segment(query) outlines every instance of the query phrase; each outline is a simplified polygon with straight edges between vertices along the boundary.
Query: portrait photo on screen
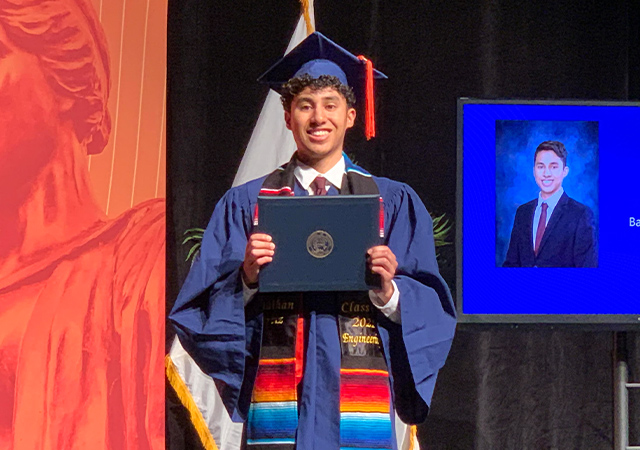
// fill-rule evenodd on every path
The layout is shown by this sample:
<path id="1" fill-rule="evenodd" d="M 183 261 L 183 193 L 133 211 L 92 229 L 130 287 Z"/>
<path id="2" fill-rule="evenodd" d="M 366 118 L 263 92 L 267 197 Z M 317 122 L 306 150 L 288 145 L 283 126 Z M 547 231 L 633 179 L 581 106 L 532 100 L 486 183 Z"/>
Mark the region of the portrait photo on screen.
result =
<path id="1" fill-rule="evenodd" d="M 598 267 L 599 179 L 599 123 L 595 121 L 561 121 L 495 120 L 496 152 L 495 202 L 496 208 L 496 267 L 560 267 L 593 268 Z"/>

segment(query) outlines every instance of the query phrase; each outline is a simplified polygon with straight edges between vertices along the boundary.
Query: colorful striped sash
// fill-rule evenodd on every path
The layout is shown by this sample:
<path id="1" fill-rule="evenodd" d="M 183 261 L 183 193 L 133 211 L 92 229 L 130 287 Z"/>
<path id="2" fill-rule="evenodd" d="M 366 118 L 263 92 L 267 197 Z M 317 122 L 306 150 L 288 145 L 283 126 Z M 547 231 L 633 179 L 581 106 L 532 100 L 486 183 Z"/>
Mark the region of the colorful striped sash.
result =
<path id="1" fill-rule="evenodd" d="M 383 355 L 380 340 L 373 316 L 374 307 L 365 293 L 343 293 L 341 298 L 339 321 L 341 342 L 340 399 L 340 449 L 393 449 L 390 413 L 391 407 L 389 376 Z"/>
<path id="2" fill-rule="evenodd" d="M 247 444 L 255 448 L 262 447 L 273 448 L 274 444 L 281 448 L 294 448 L 298 418 L 297 397 L 294 380 L 295 372 L 295 358 L 284 358 L 280 359 L 261 360 L 253 392 L 252 402 L 250 408 L 247 433 L 248 437 Z"/>
<path id="3" fill-rule="evenodd" d="M 280 449 L 287 450 L 295 448 L 295 437 L 298 421 L 298 401 L 297 386 L 299 379 L 295 372 L 302 372 L 297 367 L 300 357 L 296 358 L 296 342 L 301 343 L 297 335 L 297 324 L 301 303 L 299 294 L 261 296 L 263 311 L 263 334 L 261 352 L 256 380 L 254 385 L 247 423 L 247 445 L 255 450 L 270 449 Z"/>
<path id="4" fill-rule="evenodd" d="M 372 318 L 373 307 L 365 293 L 344 293 L 335 295 L 342 311 L 337 318 L 341 343 L 340 398 L 340 449 L 393 449 L 392 440 L 389 377 L 382 351 L 378 334 Z M 298 419 L 298 378 L 296 374 L 297 323 L 303 297 L 298 294 L 283 296 L 273 294 L 262 300 L 265 307 L 262 348 L 247 424 L 247 444 L 253 450 L 294 450 Z"/>
<path id="5" fill-rule="evenodd" d="M 388 372 L 384 370 L 350 369 L 341 369 L 340 431 L 341 449 L 364 448 L 389 449 L 392 437 L 390 417 L 389 386 Z"/>

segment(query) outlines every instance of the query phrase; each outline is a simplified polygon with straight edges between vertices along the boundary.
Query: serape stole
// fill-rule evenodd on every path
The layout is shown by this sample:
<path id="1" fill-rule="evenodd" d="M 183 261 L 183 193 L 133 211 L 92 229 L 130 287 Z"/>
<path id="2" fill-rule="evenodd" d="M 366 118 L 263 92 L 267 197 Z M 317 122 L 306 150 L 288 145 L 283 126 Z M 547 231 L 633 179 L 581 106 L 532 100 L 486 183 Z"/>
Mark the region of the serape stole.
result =
<path id="1" fill-rule="evenodd" d="M 247 443 L 253 450 L 266 449 L 294 449 L 295 437 L 298 421 L 298 397 L 297 386 L 302 373 L 302 355 L 296 356 L 296 344 L 300 344 L 304 341 L 297 337 L 301 303 L 299 294 L 280 294 L 262 295 L 263 309 L 263 334 L 258 371 L 254 385 L 247 423 Z M 296 377 L 296 366 L 300 374 Z"/>
<path id="2" fill-rule="evenodd" d="M 339 294 L 340 302 L 340 312 L 339 317 L 341 349 L 340 391 L 340 449 L 392 449 L 392 435 L 390 413 L 390 393 L 389 376 L 374 318 L 374 308 L 369 299 L 367 293 L 346 293 Z"/>

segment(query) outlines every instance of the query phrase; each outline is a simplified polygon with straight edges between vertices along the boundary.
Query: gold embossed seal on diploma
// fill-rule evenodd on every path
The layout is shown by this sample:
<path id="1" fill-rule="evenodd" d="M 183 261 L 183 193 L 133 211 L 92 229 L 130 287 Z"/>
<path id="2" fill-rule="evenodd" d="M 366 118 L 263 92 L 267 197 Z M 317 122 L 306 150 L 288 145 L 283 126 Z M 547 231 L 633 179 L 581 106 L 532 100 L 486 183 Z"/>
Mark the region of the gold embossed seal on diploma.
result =
<path id="1" fill-rule="evenodd" d="M 334 245 L 333 239 L 329 233 L 323 230 L 314 231 L 308 238 L 306 244 L 307 250 L 313 257 L 318 258 L 324 258 L 330 254 L 333 251 Z"/>

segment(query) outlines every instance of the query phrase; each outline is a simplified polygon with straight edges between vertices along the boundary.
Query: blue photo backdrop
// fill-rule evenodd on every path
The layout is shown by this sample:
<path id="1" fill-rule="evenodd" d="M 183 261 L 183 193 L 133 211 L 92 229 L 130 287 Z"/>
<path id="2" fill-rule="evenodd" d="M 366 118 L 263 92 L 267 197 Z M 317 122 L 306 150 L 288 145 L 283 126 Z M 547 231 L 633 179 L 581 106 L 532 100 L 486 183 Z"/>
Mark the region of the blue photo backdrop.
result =
<path id="1" fill-rule="evenodd" d="M 516 211 L 519 206 L 538 197 L 539 189 L 533 177 L 534 152 L 540 143 L 551 140 L 562 142 L 567 150 L 567 165 L 569 172 L 562 185 L 568 196 L 588 206 L 594 213 L 597 236 L 599 211 L 598 204 L 598 149 L 599 145 L 598 122 L 592 121 L 539 121 L 517 120 L 496 120 L 496 174 L 495 178 L 496 188 L 496 265 L 501 266 L 505 259 Z"/>

